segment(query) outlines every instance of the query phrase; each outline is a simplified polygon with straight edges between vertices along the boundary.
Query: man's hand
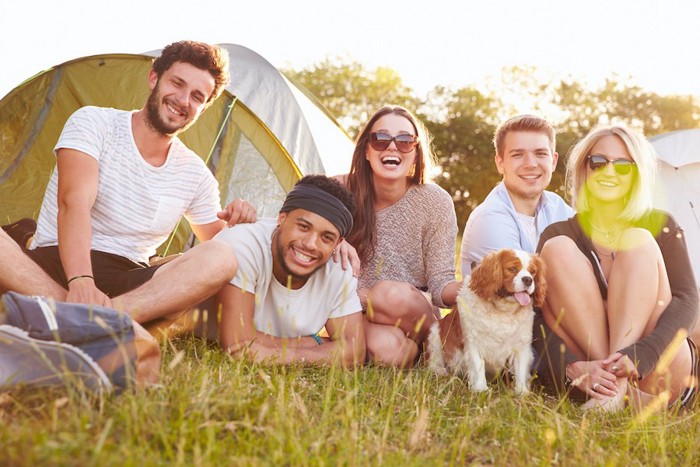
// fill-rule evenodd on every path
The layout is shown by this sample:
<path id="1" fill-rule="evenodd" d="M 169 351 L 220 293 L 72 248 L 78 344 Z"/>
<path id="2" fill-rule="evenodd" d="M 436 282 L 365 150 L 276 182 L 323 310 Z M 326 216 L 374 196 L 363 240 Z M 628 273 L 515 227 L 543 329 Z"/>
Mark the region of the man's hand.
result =
<path id="1" fill-rule="evenodd" d="M 101 291 L 96 287 L 93 279 L 86 277 L 73 280 L 68 286 L 68 293 L 66 297 L 67 302 L 98 305 L 112 308 L 111 300 Z"/>
<path id="2" fill-rule="evenodd" d="M 217 212 L 217 217 L 225 221 L 229 227 L 242 223 L 252 223 L 256 221 L 257 217 L 257 212 L 255 207 L 247 201 L 240 199 L 236 199 L 230 203 L 221 211 Z"/>
<path id="3" fill-rule="evenodd" d="M 333 255 L 333 259 L 336 263 L 341 262 L 342 270 L 347 270 L 348 266 L 352 267 L 353 274 L 356 278 L 360 275 L 361 262 L 355 248 L 344 239 L 335 247 Z"/>

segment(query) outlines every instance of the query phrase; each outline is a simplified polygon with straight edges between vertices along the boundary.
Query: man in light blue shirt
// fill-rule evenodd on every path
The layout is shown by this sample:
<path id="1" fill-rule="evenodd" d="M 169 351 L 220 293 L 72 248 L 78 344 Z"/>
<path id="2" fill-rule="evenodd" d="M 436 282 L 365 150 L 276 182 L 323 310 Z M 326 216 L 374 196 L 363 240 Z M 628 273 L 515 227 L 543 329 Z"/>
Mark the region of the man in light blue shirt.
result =
<path id="1" fill-rule="evenodd" d="M 535 251 L 541 233 L 549 224 L 572 217 L 574 212 L 559 195 L 545 190 L 549 184 L 558 161 L 554 128 L 544 119 L 530 115 L 519 115 L 504 122 L 497 128 L 494 138 L 496 168 L 504 178 L 470 215 L 465 227 L 461 248 L 461 270 L 463 276 L 469 274 L 473 263 L 478 263 L 487 253 L 504 248 L 511 248 L 531 252 Z"/>

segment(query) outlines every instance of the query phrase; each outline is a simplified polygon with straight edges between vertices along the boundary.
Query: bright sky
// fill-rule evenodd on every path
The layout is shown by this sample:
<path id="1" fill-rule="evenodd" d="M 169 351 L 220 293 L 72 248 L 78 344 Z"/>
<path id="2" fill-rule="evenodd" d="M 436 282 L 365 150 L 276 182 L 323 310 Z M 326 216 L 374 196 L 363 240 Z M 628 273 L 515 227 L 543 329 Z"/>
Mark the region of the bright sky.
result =
<path id="1" fill-rule="evenodd" d="M 693 0 L 367 0 L 342 1 L 332 0 L 109 0 L 3 0 L 0 17 L 0 56 L 4 62 L 0 74 L 0 97 L 39 71 L 80 56 L 115 52 L 138 53 L 163 47 L 167 43 L 186 38 L 218 43 L 237 43 L 252 49 L 278 67 L 305 68 L 331 55 L 352 58 L 371 68 L 381 65 L 396 69 L 406 84 L 422 94 L 439 84 L 450 86 L 474 85 L 478 87 L 490 76 L 495 78 L 503 66 L 532 65 L 547 73 L 569 75 L 578 80 L 596 83 L 614 73 L 659 94 L 700 94 L 700 2 Z"/>

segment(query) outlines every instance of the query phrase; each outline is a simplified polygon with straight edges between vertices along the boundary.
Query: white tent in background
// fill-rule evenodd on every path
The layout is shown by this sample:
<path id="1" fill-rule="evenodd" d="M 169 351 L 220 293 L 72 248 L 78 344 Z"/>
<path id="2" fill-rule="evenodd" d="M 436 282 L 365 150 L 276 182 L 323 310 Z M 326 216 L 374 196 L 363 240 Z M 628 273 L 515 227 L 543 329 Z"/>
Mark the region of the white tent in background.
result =
<path id="1" fill-rule="evenodd" d="M 696 280 L 700 287 L 700 129 L 675 131 L 649 138 L 656 151 L 660 163 L 656 207 L 670 212 L 675 218 L 684 230 L 690 258 L 694 268 Z"/>

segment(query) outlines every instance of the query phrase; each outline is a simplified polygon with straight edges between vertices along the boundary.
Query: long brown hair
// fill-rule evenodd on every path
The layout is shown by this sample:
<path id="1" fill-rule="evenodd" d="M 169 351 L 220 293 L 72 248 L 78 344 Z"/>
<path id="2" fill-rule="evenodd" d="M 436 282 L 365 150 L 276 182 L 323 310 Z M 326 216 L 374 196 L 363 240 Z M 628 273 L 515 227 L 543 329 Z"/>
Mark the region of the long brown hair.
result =
<path id="1" fill-rule="evenodd" d="M 348 242 L 355 247 L 363 264 L 369 262 L 373 255 L 376 244 L 376 227 L 375 196 L 373 184 L 373 173 L 369 162 L 366 158 L 366 152 L 370 137 L 371 130 L 376 121 L 387 114 L 396 114 L 405 118 L 411 123 L 418 138 L 418 143 L 416 147 L 416 157 L 410 180 L 411 185 L 423 184 L 433 163 L 433 156 L 431 148 L 432 137 L 422 123 L 408 110 L 400 106 L 383 106 L 366 122 L 356 141 L 350 171 L 347 177 L 346 184 L 355 197 L 356 207 L 353 216 L 353 228 L 347 238 Z"/>

